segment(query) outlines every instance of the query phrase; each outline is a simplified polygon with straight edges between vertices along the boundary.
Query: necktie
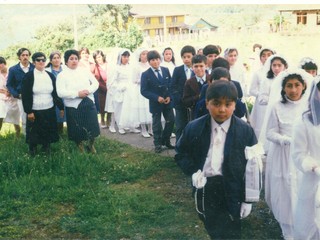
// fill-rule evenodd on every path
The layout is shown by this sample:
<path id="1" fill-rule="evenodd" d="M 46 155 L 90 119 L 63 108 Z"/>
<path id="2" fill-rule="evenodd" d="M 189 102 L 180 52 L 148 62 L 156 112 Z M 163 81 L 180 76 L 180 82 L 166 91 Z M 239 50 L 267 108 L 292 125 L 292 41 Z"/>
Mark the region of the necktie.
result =
<path id="1" fill-rule="evenodd" d="M 186 71 L 186 78 L 189 79 L 191 78 L 191 69 L 187 68 Z"/>
<path id="2" fill-rule="evenodd" d="M 224 146 L 222 146 L 222 139 L 223 129 L 220 127 L 222 126 L 219 126 L 215 128 L 215 133 L 213 137 L 214 139 L 213 138 L 212 156 L 211 166 L 214 171 L 215 172 L 216 172 L 221 169 L 222 158 Z"/>
<path id="3" fill-rule="evenodd" d="M 155 70 L 157 74 L 157 78 L 161 81 L 163 80 L 162 75 L 161 77 L 160 71 L 161 70 L 157 69 Z"/>

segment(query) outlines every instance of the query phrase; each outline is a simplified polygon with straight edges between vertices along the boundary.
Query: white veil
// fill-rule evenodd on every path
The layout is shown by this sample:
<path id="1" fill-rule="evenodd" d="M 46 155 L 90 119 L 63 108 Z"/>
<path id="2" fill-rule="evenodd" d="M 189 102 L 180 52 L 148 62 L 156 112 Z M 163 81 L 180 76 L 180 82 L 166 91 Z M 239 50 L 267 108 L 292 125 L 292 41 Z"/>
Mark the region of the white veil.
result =
<path id="1" fill-rule="evenodd" d="M 307 86 L 305 92 L 301 98 L 301 102 L 302 106 L 304 105 L 303 113 L 308 107 L 308 99 L 310 95 L 313 78 L 313 77 L 302 69 L 298 68 L 289 68 L 279 73 L 279 74 L 274 80 L 271 86 L 271 88 L 269 98 L 269 102 L 267 107 L 266 112 L 262 126 L 261 131 L 259 138 L 259 142 L 267 151 L 268 145 L 268 140 L 266 139 L 267 125 L 274 105 L 278 102 L 282 100 L 281 92 L 282 90 L 282 83 L 284 79 L 288 76 L 292 74 L 296 74 L 301 76 Z"/>
<path id="2" fill-rule="evenodd" d="M 311 122 L 316 126 L 320 124 L 320 91 L 317 86 L 319 84 L 320 80 L 320 75 L 317 75 L 315 79 L 311 90 L 310 99 L 309 97 L 310 118 Z"/>

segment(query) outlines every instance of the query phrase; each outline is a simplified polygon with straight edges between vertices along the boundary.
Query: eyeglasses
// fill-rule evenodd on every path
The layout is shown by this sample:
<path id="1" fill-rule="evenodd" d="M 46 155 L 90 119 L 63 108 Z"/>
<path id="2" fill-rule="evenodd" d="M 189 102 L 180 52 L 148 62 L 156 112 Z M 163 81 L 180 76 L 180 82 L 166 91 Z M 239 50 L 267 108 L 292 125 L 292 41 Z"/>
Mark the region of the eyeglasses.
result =
<path id="1" fill-rule="evenodd" d="M 43 62 L 46 62 L 46 59 L 40 59 L 38 58 L 34 60 L 37 62 L 41 62 L 39 61 Z"/>

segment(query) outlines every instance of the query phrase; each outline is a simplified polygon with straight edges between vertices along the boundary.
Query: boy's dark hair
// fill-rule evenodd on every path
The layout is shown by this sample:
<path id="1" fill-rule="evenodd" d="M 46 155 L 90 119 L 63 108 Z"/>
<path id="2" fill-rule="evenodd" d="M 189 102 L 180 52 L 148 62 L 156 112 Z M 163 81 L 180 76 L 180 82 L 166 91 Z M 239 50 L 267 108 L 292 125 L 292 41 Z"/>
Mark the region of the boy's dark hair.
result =
<path id="1" fill-rule="evenodd" d="M 69 59 L 71 55 L 75 55 L 79 58 L 77 59 L 81 59 L 79 57 L 79 53 L 78 51 L 74 49 L 70 49 L 70 50 L 65 51 L 64 56 L 64 61 L 66 65 L 68 61 L 68 59 Z"/>
<path id="2" fill-rule="evenodd" d="M 230 82 L 231 78 L 229 70 L 223 67 L 218 67 L 214 69 L 213 69 L 210 76 L 210 80 L 211 82 L 213 81 L 220 80 L 223 76 L 223 78 L 227 78 Z"/>
<path id="3" fill-rule="evenodd" d="M 236 86 L 230 81 L 220 80 L 215 80 L 217 81 L 213 81 L 212 84 L 210 84 L 206 92 L 206 100 L 209 101 L 213 99 L 219 99 L 223 98 L 236 102 L 238 97 L 238 94 Z"/>
<path id="4" fill-rule="evenodd" d="M 215 54 L 219 55 L 220 53 L 219 48 L 214 45 L 208 45 L 206 46 L 205 46 L 203 50 L 203 54 L 206 56 L 210 54 Z"/>
<path id="5" fill-rule="evenodd" d="M 270 68 L 268 72 L 267 73 L 267 78 L 271 79 L 274 78 L 274 74 L 272 70 L 272 64 L 275 60 L 279 60 L 285 67 L 286 68 L 288 68 L 288 64 L 287 64 L 286 60 L 281 57 L 277 56 L 276 56 L 271 60 L 270 67 Z"/>
<path id="6" fill-rule="evenodd" d="M 213 61 L 212 66 L 212 70 L 218 67 L 223 67 L 229 70 L 230 70 L 230 66 L 229 62 L 224 58 L 221 57 L 217 58 Z"/>
<path id="7" fill-rule="evenodd" d="M 2 57 L 0 57 L 0 64 L 5 64 L 6 66 L 6 60 Z"/>
<path id="8" fill-rule="evenodd" d="M 304 94 L 307 88 L 307 84 L 306 86 L 305 81 L 300 74 L 290 74 L 284 78 L 282 82 L 282 86 L 281 93 L 282 98 L 281 102 L 284 103 L 288 102 L 287 98 L 285 96 L 286 94 L 284 90 L 285 86 L 288 81 L 289 80 L 293 79 L 297 79 L 301 84 L 305 85 L 305 87 L 302 92 L 301 97 Z"/>
<path id="9" fill-rule="evenodd" d="M 46 61 L 46 57 L 44 53 L 40 52 L 37 52 L 33 54 L 32 57 L 32 61 L 35 62 L 37 58 L 41 57 L 45 57 L 44 58 Z"/>
<path id="10" fill-rule="evenodd" d="M 31 53 L 30 50 L 26 48 L 20 48 L 17 53 L 17 56 L 20 57 L 20 56 L 24 51 L 28 51 L 30 57 Z"/>
<path id="11" fill-rule="evenodd" d="M 155 50 L 152 50 L 148 52 L 147 57 L 148 62 L 149 62 L 154 59 L 161 59 L 159 52 Z"/>
<path id="12" fill-rule="evenodd" d="M 196 56 L 195 54 L 192 58 L 192 64 L 202 63 L 202 61 L 205 65 L 207 61 L 207 57 L 206 56 L 197 54 Z"/>
<path id="13" fill-rule="evenodd" d="M 180 53 L 181 57 L 186 53 L 190 53 L 194 56 L 196 53 L 196 51 L 194 47 L 190 45 L 187 45 L 182 48 Z"/>

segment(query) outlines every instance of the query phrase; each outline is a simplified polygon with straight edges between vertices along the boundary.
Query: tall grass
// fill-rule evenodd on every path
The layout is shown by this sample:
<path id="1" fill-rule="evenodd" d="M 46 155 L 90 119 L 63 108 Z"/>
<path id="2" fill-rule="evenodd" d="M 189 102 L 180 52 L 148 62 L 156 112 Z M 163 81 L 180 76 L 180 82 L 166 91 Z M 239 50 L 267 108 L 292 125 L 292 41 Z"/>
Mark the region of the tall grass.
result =
<path id="1" fill-rule="evenodd" d="M 16 139 L 13 133 L 0 136 L 0 238 L 11 239 L 23 238 L 28 239 L 42 238 L 49 239 L 57 238 L 76 239 L 209 239 L 202 224 L 196 214 L 190 188 L 190 179 L 184 176 L 171 158 L 158 155 L 131 147 L 115 141 L 108 140 L 102 137 L 98 138 L 96 146 L 98 154 L 80 154 L 72 141 L 71 143 L 64 134 L 58 143 L 52 145 L 52 152 L 50 156 L 40 154 L 33 158 L 29 157 L 27 146 L 22 138 Z M 280 238 L 279 228 L 262 202 L 260 209 L 264 214 L 263 220 L 260 213 L 248 220 L 248 228 L 255 229 L 254 233 L 245 233 L 244 238 L 250 239 L 254 238 L 259 239 Z"/>

